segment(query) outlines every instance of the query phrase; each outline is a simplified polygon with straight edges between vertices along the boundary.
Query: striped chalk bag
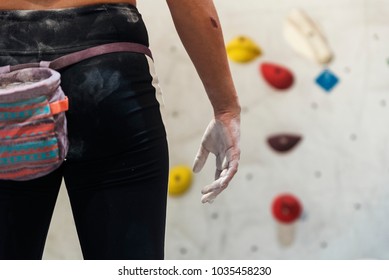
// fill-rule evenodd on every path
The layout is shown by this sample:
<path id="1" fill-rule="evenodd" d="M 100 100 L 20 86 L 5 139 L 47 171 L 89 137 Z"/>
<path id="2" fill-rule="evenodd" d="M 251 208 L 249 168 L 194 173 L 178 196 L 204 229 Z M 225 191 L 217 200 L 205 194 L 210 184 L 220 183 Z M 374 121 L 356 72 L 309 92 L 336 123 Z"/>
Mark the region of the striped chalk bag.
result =
<path id="1" fill-rule="evenodd" d="M 151 57 L 151 52 L 146 46 L 125 42 L 101 45 L 63 56 L 53 61 L 45 61 L 34 63 L 0 67 L 0 179 L 20 181 L 33 179 L 46 175 L 59 167 L 65 159 L 69 145 L 67 136 L 66 117 L 65 113 L 68 109 L 68 100 L 60 86 L 60 73 L 56 71 L 65 67 L 86 59 L 103 54 L 117 52 L 135 52 L 145 54 Z"/>

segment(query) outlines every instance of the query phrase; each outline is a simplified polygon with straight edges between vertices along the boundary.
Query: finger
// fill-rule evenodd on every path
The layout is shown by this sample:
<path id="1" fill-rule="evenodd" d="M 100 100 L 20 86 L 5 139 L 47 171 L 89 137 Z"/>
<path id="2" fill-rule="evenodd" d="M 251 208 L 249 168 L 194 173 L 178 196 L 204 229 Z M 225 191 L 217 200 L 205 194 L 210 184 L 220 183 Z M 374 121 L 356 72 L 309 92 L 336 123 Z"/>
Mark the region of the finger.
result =
<path id="1" fill-rule="evenodd" d="M 202 196 L 201 201 L 203 203 L 213 203 L 216 198 L 223 190 L 224 189 L 219 189 L 209 193 Z"/>
<path id="2" fill-rule="evenodd" d="M 222 182 L 222 186 L 226 184 L 228 185 L 229 183 L 237 172 L 238 170 L 240 154 L 239 148 L 237 151 L 230 149 L 226 154 L 226 161 L 228 165 L 226 168 L 227 168 L 227 172 L 226 170 L 224 181 Z"/>
<path id="3" fill-rule="evenodd" d="M 238 166 L 239 164 L 237 160 L 236 161 L 232 161 L 230 162 L 228 167 L 226 170 L 225 174 L 222 179 L 221 185 L 222 187 L 226 187 L 230 182 L 234 176 L 237 172 L 238 170 Z"/>
<path id="4" fill-rule="evenodd" d="M 222 170 L 216 169 L 215 174 L 215 180 L 219 179 L 221 174 Z"/>
<path id="5" fill-rule="evenodd" d="M 217 189 L 221 188 L 221 182 L 223 179 L 224 178 L 220 178 L 216 180 L 210 184 L 204 187 L 203 188 L 201 192 L 202 194 L 206 194 L 211 192 Z"/>
<path id="6" fill-rule="evenodd" d="M 227 163 L 226 159 L 225 157 L 222 165 L 222 168 L 221 169 L 217 169 L 215 172 L 215 180 L 219 179 L 219 178 L 223 177 L 221 173 L 224 171 L 222 170 L 226 170 L 228 166 L 228 161 Z"/>
<path id="7" fill-rule="evenodd" d="M 226 154 L 225 152 L 221 152 L 216 155 L 216 168 L 219 170 L 223 170 L 223 162 L 225 159 Z"/>
<path id="8" fill-rule="evenodd" d="M 209 153 L 209 151 L 202 146 L 201 146 L 196 156 L 193 166 L 193 171 L 196 173 L 200 172 L 204 165 L 208 157 Z"/>
<path id="9" fill-rule="evenodd" d="M 216 157 L 216 165 L 215 180 L 217 180 L 220 176 L 223 169 L 225 169 L 224 167 L 225 157 L 225 153 L 219 153 Z"/>
<path id="10" fill-rule="evenodd" d="M 203 195 L 201 201 L 204 203 L 209 202 L 207 203 L 212 203 L 217 196 L 229 185 L 225 183 L 224 187 L 221 183 L 224 179 L 226 175 L 227 171 L 225 168 L 221 173 L 220 178 L 209 185 L 203 188 L 202 193 Z"/>
<path id="11" fill-rule="evenodd" d="M 230 162 L 228 162 L 226 157 L 225 157 L 223 162 L 222 167 L 223 170 L 228 168 L 228 163 Z"/>

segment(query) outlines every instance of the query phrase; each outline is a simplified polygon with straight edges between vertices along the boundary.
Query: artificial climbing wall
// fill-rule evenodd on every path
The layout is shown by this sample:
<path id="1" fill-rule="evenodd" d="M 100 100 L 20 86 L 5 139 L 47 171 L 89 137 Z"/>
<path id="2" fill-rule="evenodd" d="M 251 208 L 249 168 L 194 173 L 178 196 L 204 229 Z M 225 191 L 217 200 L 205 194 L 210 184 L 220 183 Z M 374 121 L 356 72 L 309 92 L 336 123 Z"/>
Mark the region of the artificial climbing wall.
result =
<path id="1" fill-rule="evenodd" d="M 230 61 L 232 71 L 242 106 L 241 161 L 239 171 L 227 190 L 219 196 L 213 204 L 200 204 L 200 188 L 212 181 L 214 170 L 214 157 L 210 157 L 202 173 L 194 175 L 191 187 L 181 196 L 169 197 L 166 244 L 166 259 L 389 259 L 389 224 L 386 219 L 389 208 L 389 59 L 389 0 L 291 0 L 287 1 L 275 0 L 215 0 L 223 27 L 226 45 L 238 37 L 250 38 L 262 52 L 245 63 Z M 212 116 L 212 110 L 196 73 L 175 32 L 165 1 L 139 0 L 139 6 L 148 27 L 157 70 L 164 95 L 165 104 L 162 111 L 167 129 L 170 146 L 171 166 L 192 164 L 204 130 Z M 285 20 L 292 8 L 302 9 L 317 25 L 324 35 L 333 55 L 332 59 L 326 66 L 301 54 L 284 38 Z M 46 259 L 80 259 L 81 255 L 66 195 L 63 187 L 55 212 L 44 255 Z M 273 142 L 284 148 L 291 141 L 286 135 L 297 137 L 298 143 L 286 152 L 278 151 L 268 144 L 269 137 L 278 136 Z M 317 80 L 324 70 L 329 70 L 338 82 L 328 91 L 324 85 L 332 79 Z M 265 63 L 284 67 L 270 68 L 271 77 L 266 78 L 261 70 Z M 281 90 L 275 87 L 280 80 L 289 86 Z M 282 201 L 284 193 L 290 195 L 295 199 Z M 293 75 L 293 81 L 286 79 L 285 75 Z"/>

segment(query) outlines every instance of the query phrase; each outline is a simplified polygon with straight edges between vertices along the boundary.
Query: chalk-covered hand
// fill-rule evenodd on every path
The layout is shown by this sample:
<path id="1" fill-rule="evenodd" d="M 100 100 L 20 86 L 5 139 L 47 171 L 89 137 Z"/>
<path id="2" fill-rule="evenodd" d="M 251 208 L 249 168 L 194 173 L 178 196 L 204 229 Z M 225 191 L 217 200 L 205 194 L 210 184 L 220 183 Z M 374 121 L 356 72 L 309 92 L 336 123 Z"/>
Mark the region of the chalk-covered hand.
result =
<path id="1" fill-rule="evenodd" d="M 201 201 L 204 203 L 208 202 L 212 203 L 217 196 L 226 188 L 237 171 L 240 157 L 240 149 L 239 145 L 240 141 L 240 116 L 231 117 L 227 115 L 223 115 L 217 117 L 210 122 L 203 136 L 201 145 L 194 162 L 193 171 L 197 173 L 202 169 L 210 152 L 216 156 L 216 166 L 215 181 L 208 185 L 202 188 L 202 193 L 203 195 Z"/>

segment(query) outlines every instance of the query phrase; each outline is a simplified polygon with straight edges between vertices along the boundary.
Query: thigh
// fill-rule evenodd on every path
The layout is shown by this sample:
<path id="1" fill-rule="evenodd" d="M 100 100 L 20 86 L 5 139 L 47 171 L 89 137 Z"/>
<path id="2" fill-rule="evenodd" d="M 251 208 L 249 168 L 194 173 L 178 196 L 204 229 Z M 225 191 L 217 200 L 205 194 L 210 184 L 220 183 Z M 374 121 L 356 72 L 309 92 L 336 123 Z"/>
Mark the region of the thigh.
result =
<path id="1" fill-rule="evenodd" d="M 153 147 L 148 152 L 140 151 L 125 154 L 108 159 L 83 164 L 79 163 L 66 166 L 65 178 L 84 259 L 163 259 L 164 255 L 165 222 L 166 216 L 167 157 L 165 144 Z"/>
<path id="2" fill-rule="evenodd" d="M 64 176 L 70 199 L 83 254 L 85 259 L 163 259 L 166 209 L 166 198 L 168 171 L 168 153 L 165 129 L 163 124 L 150 73 L 148 61 L 144 55 L 125 53 L 101 56 L 78 64 L 64 72 L 62 76 L 63 86 L 69 97 L 70 105 L 68 120 L 70 147 L 68 158 L 64 166 Z"/>
<path id="3" fill-rule="evenodd" d="M 62 178 L 61 167 L 52 173 L 43 177 L 33 180 L 20 182 L 14 181 L 0 181 L 0 259 L 41 259 L 52 215 L 60 186 Z"/>

